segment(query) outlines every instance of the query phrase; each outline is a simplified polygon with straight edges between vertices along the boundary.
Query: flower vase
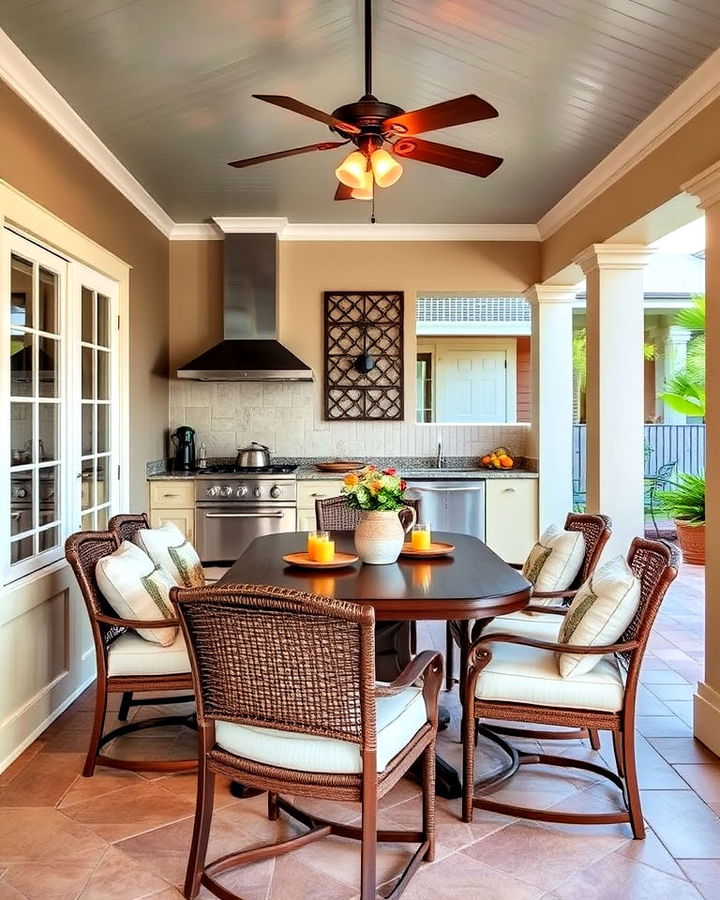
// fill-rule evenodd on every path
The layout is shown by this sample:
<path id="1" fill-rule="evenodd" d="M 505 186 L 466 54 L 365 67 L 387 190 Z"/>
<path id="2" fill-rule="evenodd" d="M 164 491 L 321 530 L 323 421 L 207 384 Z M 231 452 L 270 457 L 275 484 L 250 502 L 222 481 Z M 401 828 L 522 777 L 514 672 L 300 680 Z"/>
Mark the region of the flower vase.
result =
<path id="1" fill-rule="evenodd" d="M 362 512 L 354 533 L 354 541 L 357 554 L 364 563 L 377 565 L 390 564 L 397 561 L 404 541 L 405 533 L 410 530 L 416 519 L 415 510 L 410 508 L 411 514 L 407 528 L 401 523 L 398 510 L 392 511 L 383 510 Z"/>

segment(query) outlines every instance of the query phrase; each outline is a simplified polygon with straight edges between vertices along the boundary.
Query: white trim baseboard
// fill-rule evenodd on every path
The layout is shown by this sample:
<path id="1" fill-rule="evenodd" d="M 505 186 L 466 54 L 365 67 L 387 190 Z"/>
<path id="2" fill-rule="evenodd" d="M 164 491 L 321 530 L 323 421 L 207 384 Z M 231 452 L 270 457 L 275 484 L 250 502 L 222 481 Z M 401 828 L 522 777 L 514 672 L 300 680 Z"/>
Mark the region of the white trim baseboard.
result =
<path id="1" fill-rule="evenodd" d="M 12 41 L 4 31 L 0 28 L 0 78 L 80 153 L 127 199 L 157 228 L 168 238 L 174 223 L 170 217 L 131 173 L 115 156 L 43 75 Z"/>

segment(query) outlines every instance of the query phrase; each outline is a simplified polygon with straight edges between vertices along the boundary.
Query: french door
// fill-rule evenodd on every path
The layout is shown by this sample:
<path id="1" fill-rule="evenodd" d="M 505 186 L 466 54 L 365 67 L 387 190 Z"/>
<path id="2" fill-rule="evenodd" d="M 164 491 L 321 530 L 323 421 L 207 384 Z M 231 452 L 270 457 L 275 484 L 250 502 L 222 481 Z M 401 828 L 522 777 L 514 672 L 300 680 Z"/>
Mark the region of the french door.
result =
<path id="1" fill-rule="evenodd" d="M 0 528 L 3 550 L 4 584 L 13 581 L 61 558 L 66 535 L 81 528 L 104 528 L 118 501 L 118 428 L 119 384 L 118 283 L 5 227 L 2 233 L 1 299 L 3 344 L 8 348 L 1 377 L 5 427 L 0 435 L 0 450 L 10 465 L 0 471 L 0 491 L 7 514 Z"/>

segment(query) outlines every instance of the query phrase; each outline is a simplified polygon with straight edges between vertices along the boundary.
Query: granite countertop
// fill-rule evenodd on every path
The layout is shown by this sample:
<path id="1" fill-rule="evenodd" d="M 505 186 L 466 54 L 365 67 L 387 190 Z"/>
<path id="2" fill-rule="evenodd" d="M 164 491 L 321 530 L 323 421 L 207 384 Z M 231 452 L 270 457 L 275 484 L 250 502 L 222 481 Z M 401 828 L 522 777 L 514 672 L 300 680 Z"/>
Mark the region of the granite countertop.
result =
<path id="1" fill-rule="evenodd" d="M 422 480 L 474 480 L 490 478 L 538 478 L 538 473 L 521 468 L 500 470 L 479 468 L 446 469 L 405 467 L 401 464 L 397 466 L 398 474 L 410 482 Z M 297 472 L 297 480 L 340 480 L 344 477 L 344 473 L 331 473 L 319 471 L 312 465 L 301 465 Z"/>

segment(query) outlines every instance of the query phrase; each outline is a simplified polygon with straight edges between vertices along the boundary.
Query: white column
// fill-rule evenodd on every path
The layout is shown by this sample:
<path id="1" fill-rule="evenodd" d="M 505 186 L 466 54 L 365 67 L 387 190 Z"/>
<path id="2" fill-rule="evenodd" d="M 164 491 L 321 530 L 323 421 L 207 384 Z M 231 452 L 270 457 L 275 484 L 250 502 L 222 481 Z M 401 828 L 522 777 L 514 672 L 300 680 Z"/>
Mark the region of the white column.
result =
<path id="1" fill-rule="evenodd" d="M 644 535 L 644 356 L 644 310 L 643 270 L 653 252 L 641 245 L 594 244 L 575 259 L 586 275 L 587 380 L 586 395 L 587 439 L 587 510 L 610 515 L 614 530 L 605 555 L 626 554 L 633 537 Z"/>
<path id="2" fill-rule="evenodd" d="M 720 606 L 717 601 L 720 594 L 720 555 L 714 552 L 720 542 L 720 161 L 683 186 L 684 191 L 699 197 L 699 206 L 705 210 L 706 243 L 705 266 L 706 294 L 706 539 L 707 555 L 705 575 L 705 678 L 699 683 L 694 706 L 694 731 L 696 736 L 716 753 L 720 755 Z"/>
<path id="3" fill-rule="evenodd" d="M 531 287 L 525 295 L 532 308 L 531 357 L 532 363 L 532 421 L 529 456 L 536 455 L 539 468 L 539 526 L 541 531 L 553 522 L 562 524 L 568 512 L 572 511 L 572 419 L 573 397 L 572 354 L 572 303 L 576 294 L 575 286 L 537 285 Z"/>
<path id="4" fill-rule="evenodd" d="M 687 360 L 687 346 L 691 336 L 690 330 L 681 326 L 672 325 L 668 327 L 663 346 L 663 379 L 659 389 L 662 391 L 666 382 L 676 373 L 684 368 Z M 666 404 L 663 404 L 663 423 L 668 424 L 685 424 L 687 416 L 674 410 Z"/>

